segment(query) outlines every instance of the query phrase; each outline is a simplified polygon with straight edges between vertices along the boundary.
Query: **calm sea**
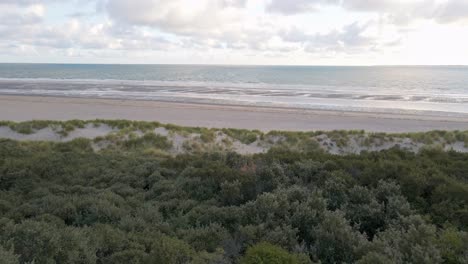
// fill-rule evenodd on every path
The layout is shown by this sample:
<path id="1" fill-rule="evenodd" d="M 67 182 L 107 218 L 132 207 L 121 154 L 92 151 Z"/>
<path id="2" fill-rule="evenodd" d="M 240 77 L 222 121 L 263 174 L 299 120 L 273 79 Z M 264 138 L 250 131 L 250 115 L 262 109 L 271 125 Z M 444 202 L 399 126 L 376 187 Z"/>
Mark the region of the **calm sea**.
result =
<path id="1" fill-rule="evenodd" d="M 217 66 L 195 65 L 105 65 L 49 64 L 0 64 L 0 94 L 56 96 L 153 100 L 184 102 L 247 105 L 330 110 L 409 113 L 428 113 L 440 115 L 461 115 L 468 114 L 468 66 L 413 66 L 359 67 L 287 66 Z"/>

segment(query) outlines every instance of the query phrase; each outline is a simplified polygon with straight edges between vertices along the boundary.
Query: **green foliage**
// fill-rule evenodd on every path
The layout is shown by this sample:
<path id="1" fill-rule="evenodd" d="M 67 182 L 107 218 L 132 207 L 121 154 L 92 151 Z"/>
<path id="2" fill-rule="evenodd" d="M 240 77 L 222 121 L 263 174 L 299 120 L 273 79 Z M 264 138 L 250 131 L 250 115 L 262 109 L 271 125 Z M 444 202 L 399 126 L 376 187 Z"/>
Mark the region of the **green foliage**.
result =
<path id="1" fill-rule="evenodd" d="M 465 246 L 468 245 L 468 232 L 458 232 L 454 227 L 449 227 L 446 229 L 441 231 L 439 235 L 440 239 L 438 240 L 440 252 L 442 257 L 446 263 L 468 263 L 468 248 Z"/>
<path id="2" fill-rule="evenodd" d="M 14 254 L 13 250 L 7 250 L 1 246 L 0 247 L 0 260 L 5 264 L 19 264 L 19 256 Z"/>
<path id="3" fill-rule="evenodd" d="M 165 136 L 158 135 L 154 133 L 150 132 L 149 132 L 140 137 L 135 137 L 123 142 L 122 143 L 125 149 L 138 149 L 150 147 L 155 147 L 161 149 L 167 149 L 171 147 L 172 145 Z"/>
<path id="4" fill-rule="evenodd" d="M 327 134 L 330 139 L 334 142 L 335 142 L 338 147 L 345 147 L 348 145 L 349 139 L 349 134 L 345 131 L 340 130 L 338 131 L 332 131 Z"/>
<path id="5" fill-rule="evenodd" d="M 271 244 L 263 242 L 255 245 L 247 249 L 245 256 L 241 259 L 240 263 L 243 264 L 302 264 L 311 263 L 309 259 L 309 262 L 306 258 L 292 254 L 288 252 L 281 248 Z"/>
<path id="6" fill-rule="evenodd" d="M 203 142 L 208 143 L 212 142 L 214 141 L 216 137 L 216 133 L 212 130 L 204 128 L 200 130 L 200 137 Z"/>
<path id="7" fill-rule="evenodd" d="M 358 251 L 365 245 L 367 241 L 364 236 L 355 230 L 350 226 L 342 213 L 338 211 L 333 212 L 326 212 L 317 227 L 312 231 L 316 239 L 313 247 L 317 257 L 325 263 L 354 263 L 359 257 Z"/>
<path id="8" fill-rule="evenodd" d="M 437 246 L 437 238 L 436 229 L 434 226 L 426 224 L 422 218 L 418 216 L 410 216 L 412 217 L 403 218 L 397 227 L 393 226 L 377 235 L 371 248 L 365 259 L 369 259 L 369 254 L 374 257 L 378 256 L 382 259 L 388 259 L 395 263 L 441 263 L 443 260 L 441 256 L 440 250 Z"/>
<path id="9" fill-rule="evenodd" d="M 28 121 L 16 123 L 12 122 L 0 122 L 0 126 L 9 126 L 12 130 L 22 134 L 31 134 L 38 130 L 40 130 L 49 127 L 57 129 L 59 133 L 65 135 L 69 132 L 73 131 L 76 128 L 83 128 L 88 121 L 76 120 L 72 120 L 60 122 L 61 121 L 41 120 L 35 120 L 31 121 Z"/>
<path id="10" fill-rule="evenodd" d="M 154 243 L 152 248 L 150 257 L 157 263 L 165 263 L 172 264 L 185 263 L 189 263 L 195 255 L 195 251 L 186 243 L 177 239 L 164 236 L 162 236 Z"/>
<path id="11" fill-rule="evenodd" d="M 222 133 L 223 131 L 224 133 L 232 138 L 236 139 L 245 144 L 250 144 L 254 142 L 258 139 L 258 137 L 263 135 L 263 133 L 257 130 L 251 130 L 253 131 L 242 129 L 234 129 L 230 128 L 232 129 L 222 129 Z"/>
<path id="12" fill-rule="evenodd" d="M 97 261 L 92 248 L 89 245 L 85 234 L 86 230 L 78 230 L 72 227 L 65 227 L 51 223 L 38 221 L 25 220 L 19 224 L 10 224 L 6 225 L 1 234 L 2 240 L 8 244 L 11 244 L 19 258 L 20 263 L 30 262 L 43 263 L 91 263 Z"/>
<path id="13" fill-rule="evenodd" d="M 100 152 L 92 151 L 92 140 L 78 139 L 65 143 L 0 141 L 0 260 L 6 263 L 193 263 L 359 263 L 466 263 L 468 237 L 466 232 L 468 227 L 468 154 L 435 150 L 425 150 L 417 154 L 395 149 L 358 155 L 333 155 L 318 151 L 304 151 L 293 148 L 276 148 L 267 153 L 248 156 L 231 153 L 209 152 L 178 156 L 148 155 L 157 150 L 163 151 L 171 146 L 167 138 L 154 134 L 152 126 L 141 123 L 130 123 L 142 130 L 148 130 L 143 135 L 116 142 L 116 146 Z M 292 135 L 283 134 L 285 146 L 291 146 L 313 136 L 312 132 Z M 127 122 L 113 120 L 115 126 L 127 126 Z M 200 135 L 212 130 L 197 129 Z"/>
<path id="14" fill-rule="evenodd" d="M 146 151 L 148 155 L 157 156 L 166 156 L 179 151 L 194 153 L 216 151 L 221 151 L 233 148 L 233 142 L 238 141 L 244 144 L 256 143 L 260 150 L 277 149 L 301 152 L 318 152 L 326 150 L 341 153 L 348 153 L 354 151 L 359 151 L 360 148 L 354 148 L 355 144 L 364 149 L 372 150 L 381 147 L 386 148 L 390 146 L 405 147 L 418 151 L 422 149 L 458 149 L 462 143 L 468 149 L 468 131 L 433 131 L 417 133 L 388 134 L 382 133 L 367 133 L 361 130 L 349 131 L 342 130 L 328 131 L 295 132 L 287 131 L 271 131 L 266 134 L 257 130 L 205 128 L 199 127 L 186 127 L 170 124 L 163 124 L 156 122 L 121 120 L 71 120 L 67 121 L 37 120 L 22 122 L 0 121 L 0 127 L 5 126 L 19 133 L 26 134 L 33 134 L 42 129 L 48 129 L 65 138 L 72 132 L 77 129 L 102 126 L 113 129 L 106 136 L 98 137 L 93 141 L 100 144 L 94 149 L 99 150 L 110 148 L 117 149 L 122 147 L 122 142 L 128 140 L 134 140 L 143 135 L 155 133 L 155 129 L 164 129 L 171 137 L 176 135 L 184 140 L 182 148 L 177 147 L 173 152 L 160 146 L 147 146 Z M 124 149 L 125 152 L 134 148 Z M 220 140 L 216 140 L 218 135 Z"/>

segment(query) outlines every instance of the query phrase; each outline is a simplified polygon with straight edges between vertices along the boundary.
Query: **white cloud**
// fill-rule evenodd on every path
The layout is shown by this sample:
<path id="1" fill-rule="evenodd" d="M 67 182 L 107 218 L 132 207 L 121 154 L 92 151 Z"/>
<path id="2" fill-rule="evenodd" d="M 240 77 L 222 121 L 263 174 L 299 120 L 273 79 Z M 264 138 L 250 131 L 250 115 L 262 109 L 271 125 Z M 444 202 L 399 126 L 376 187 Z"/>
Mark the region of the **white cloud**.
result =
<path id="1" fill-rule="evenodd" d="M 435 20 L 441 23 L 448 23 L 458 21 L 468 21 L 468 1 L 464 0 L 449 0 L 443 4 L 437 7 L 434 13 Z"/>
<path id="2" fill-rule="evenodd" d="M 0 5 L 6 4 L 13 5 L 24 5 L 39 4 L 43 2 L 44 1 L 38 0 L 0 0 Z"/>
<path id="3" fill-rule="evenodd" d="M 176 36 L 181 39 L 181 47 L 188 49 L 192 48 L 199 49 L 205 48 L 218 49 L 235 49 L 266 50 L 270 47 L 275 50 L 285 48 L 271 45 L 277 30 L 270 20 L 265 20 L 249 16 L 246 7 L 247 0 L 201 0 L 196 2 L 187 0 L 136 0 L 131 2 L 123 0 L 109 0 L 106 5 L 106 9 L 111 19 L 119 24 L 153 28 Z"/>
<path id="4" fill-rule="evenodd" d="M 277 17 L 259 13 L 254 16 L 248 8 L 246 0 L 201 0 L 196 2 L 189 0 L 108 0 L 104 1 L 96 0 L 96 6 L 102 6 L 104 13 L 108 15 L 108 19 L 98 23 L 85 20 L 90 15 L 85 12 L 74 16 L 66 16 L 67 20 L 61 25 L 40 24 L 39 20 L 29 24 L 18 23 L 13 27 L 0 28 L 0 35 L 4 37 L 0 42 L 17 50 L 30 50 L 35 47 L 65 50 L 64 54 L 76 56 L 86 50 L 104 54 L 111 50 L 130 51 L 157 50 L 196 50 L 245 51 L 245 54 L 254 54 L 271 57 L 280 56 L 285 53 L 300 52 L 316 52 L 322 51 L 346 53 L 358 50 L 369 50 L 374 44 L 375 40 L 362 34 L 368 26 L 359 23 L 355 23 L 342 28 L 323 33 L 304 33 L 304 30 L 297 27 L 286 30 Z M 333 0 L 320 0 L 322 4 L 336 2 Z M 35 1 L 31 0 L 20 3 L 24 6 Z M 29 5 L 31 11 L 35 5 Z"/>
<path id="5" fill-rule="evenodd" d="M 117 21 L 135 25 L 152 26 L 170 32 L 182 34 L 219 34 L 221 30 L 239 21 L 240 17 L 239 8 L 243 7 L 246 1 L 234 0 L 201 0 L 197 1 L 185 0 L 136 0 L 132 1 L 122 0 L 109 0 L 105 6 L 106 10 L 111 18 Z"/>
<path id="6" fill-rule="evenodd" d="M 1 43 L 7 44 L 13 47 L 23 47 L 27 46 L 60 49 L 102 50 L 161 50 L 170 48 L 172 44 L 164 38 L 147 33 L 137 28 L 131 28 L 120 26 L 116 26 L 110 22 L 97 24 L 82 23 L 77 19 L 71 19 L 59 26 L 50 26 L 41 24 L 37 25 L 31 25 L 12 28 L 0 28 L 0 34 L 2 37 Z"/>
<path id="7" fill-rule="evenodd" d="M 36 4 L 25 7 L 21 7 L 14 5 L 0 5 L 0 26 L 20 26 L 40 23 L 43 18 L 45 13 L 45 9 L 43 5 L 39 4 Z"/>
<path id="8" fill-rule="evenodd" d="M 457 32 L 463 32 L 463 22 L 468 16 L 468 0 L 306 0 L 97 0 L 0 0 L 0 54 L 11 54 L 15 56 L 45 54 L 77 58 L 81 56 L 114 58 L 131 62 L 132 58 L 145 58 L 164 50 L 165 58 L 173 58 L 178 62 L 196 62 L 193 58 L 202 58 L 206 54 L 213 57 L 214 61 L 221 62 L 225 59 L 238 62 L 241 58 L 248 63 L 259 63 L 263 60 L 270 62 L 277 58 L 283 63 L 288 60 L 305 62 L 309 59 L 323 58 L 337 60 L 342 57 L 353 56 L 364 58 L 385 54 L 392 59 L 391 54 L 409 43 L 431 42 L 431 34 L 417 34 L 423 28 L 427 29 L 433 24 L 439 26 L 440 30 L 458 27 Z M 438 51 L 440 59 L 446 51 L 442 46 Z M 413 36 L 425 38 L 417 42 Z"/>
<path id="9" fill-rule="evenodd" d="M 370 51 L 376 48 L 377 44 L 376 38 L 366 35 L 365 32 L 372 23 L 367 23 L 361 24 L 356 22 L 345 26 L 341 29 L 332 31 L 327 33 L 322 33 L 308 34 L 296 28 L 292 28 L 286 31 L 282 31 L 280 35 L 283 40 L 287 42 L 299 43 L 305 47 L 305 51 L 317 53 L 318 52 L 329 52 L 350 53 L 354 53 L 358 51 Z"/>
<path id="10" fill-rule="evenodd" d="M 318 12 L 321 7 L 328 6 L 339 6 L 345 10 L 361 12 L 373 12 L 387 17 L 392 22 L 399 24 L 406 24 L 417 19 L 426 19 L 433 20 L 440 23 L 448 23 L 468 20 L 468 0 L 374 0 L 371 1 L 367 0 L 292 0 L 288 1 L 282 0 L 272 0 L 267 6 L 266 10 L 274 13 L 278 13 L 286 15 L 291 15 L 310 12 Z"/>
<path id="11" fill-rule="evenodd" d="M 271 0 L 271 2 L 266 6 L 266 10 L 273 13 L 278 13 L 286 15 L 291 15 L 299 13 L 309 12 L 314 11 L 318 11 L 321 6 L 339 4 L 341 0 L 286 0 L 288 1 L 282 0 Z"/>

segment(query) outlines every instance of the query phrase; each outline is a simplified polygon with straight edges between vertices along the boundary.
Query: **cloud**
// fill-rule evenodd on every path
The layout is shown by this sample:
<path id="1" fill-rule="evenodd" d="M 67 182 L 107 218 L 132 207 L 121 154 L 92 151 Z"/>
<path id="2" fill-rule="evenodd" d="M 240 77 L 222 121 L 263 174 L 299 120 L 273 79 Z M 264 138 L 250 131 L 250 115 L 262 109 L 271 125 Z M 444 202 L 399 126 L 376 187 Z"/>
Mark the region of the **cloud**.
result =
<path id="1" fill-rule="evenodd" d="M 156 29 L 175 36 L 181 40 L 181 47 L 187 49 L 193 48 L 198 49 L 204 48 L 221 49 L 247 49 L 260 51 L 267 49 L 272 38 L 276 37 L 275 27 L 268 22 L 262 22 L 261 19 L 253 18 L 246 13 L 246 0 L 200 0 L 196 2 L 188 0 L 135 0 L 130 2 L 123 0 L 113 0 L 106 3 L 105 9 L 111 19 L 118 24 Z"/>
<path id="2" fill-rule="evenodd" d="M 416 5 L 419 3 L 433 3 L 433 0 L 371 0 L 373 1 L 365 0 L 292 0 L 288 1 L 280 0 L 272 0 L 266 7 L 267 12 L 268 11 L 289 15 L 314 11 L 319 11 L 321 7 L 328 6 L 340 6 L 345 9 L 350 10 L 359 11 L 382 12 L 391 12 L 404 9 L 410 6 Z"/>
<path id="3" fill-rule="evenodd" d="M 40 4 L 44 1 L 38 0 L 0 0 L 0 5 L 8 4 L 9 5 L 27 5 L 36 4 Z"/>
<path id="4" fill-rule="evenodd" d="M 90 24 L 76 19 L 71 19 L 59 26 L 42 25 L 29 25 L 18 27 L 0 27 L 0 43 L 14 47 L 26 47 L 24 46 L 58 49 L 103 50 L 165 50 L 170 48 L 173 44 L 164 38 L 156 35 L 145 32 L 140 29 L 127 26 L 117 26 L 111 23 Z"/>
<path id="5" fill-rule="evenodd" d="M 286 1 L 276 0 L 272 0 L 269 5 L 266 6 L 266 10 L 273 13 L 278 13 L 286 15 L 290 15 L 300 13 L 308 12 L 312 11 L 316 11 L 316 7 L 317 3 L 313 3 L 317 1 L 297 0 Z"/>
<path id="6" fill-rule="evenodd" d="M 369 26 L 362 23 L 354 23 L 337 30 L 332 30 L 327 33 L 315 33 L 305 34 L 303 29 L 293 27 L 288 30 L 284 29 L 282 24 L 270 15 L 253 16 L 247 9 L 247 0 L 201 0 L 196 2 L 189 0 L 93 0 L 97 7 L 101 8 L 101 13 L 92 14 L 88 11 L 64 16 L 67 20 L 59 25 L 39 24 L 43 21 L 30 19 L 31 23 L 14 22 L 14 26 L 0 28 L 1 44 L 19 47 L 36 47 L 75 51 L 80 50 L 108 51 L 117 50 L 135 51 L 154 50 L 229 50 L 271 55 L 298 51 L 317 52 L 322 51 L 342 53 L 371 50 L 376 40 L 363 34 Z M 339 0 L 312 0 L 314 6 L 333 4 Z M 308 1 L 291 0 L 299 6 L 312 2 Z M 36 1 L 24 0 L 18 4 L 26 5 Z M 75 0 L 74 3 L 93 2 L 92 0 Z M 33 5 L 16 9 L 25 10 Z M 85 19 L 92 17 L 92 21 Z"/>
<path id="7" fill-rule="evenodd" d="M 303 61 L 310 57 L 338 57 L 335 55 L 364 54 L 396 50 L 403 46 L 411 35 L 417 35 L 419 30 L 430 29 L 434 21 L 440 24 L 435 26 L 450 28 L 452 23 L 464 20 L 468 17 L 468 1 L 452 0 L 300 0 L 96 0 L 0 0 L 0 52 L 32 53 L 45 54 L 49 51 L 66 56 L 80 56 L 84 54 L 100 56 L 113 56 L 117 54 L 152 54 L 158 51 L 167 51 L 164 56 L 186 57 L 195 54 L 216 54 L 221 57 L 238 56 L 269 57 L 298 58 Z M 317 23 L 315 14 L 319 14 L 323 22 Z M 337 12 L 344 15 L 339 19 L 335 19 Z M 301 16 L 294 16 L 300 13 L 306 13 Z M 421 23 L 411 23 L 416 20 Z"/>
<path id="8" fill-rule="evenodd" d="M 424 19 L 433 20 L 439 23 L 449 23 L 468 20 L 468 0 L 447 0 L 443 1 L 431 0 L 380 0 L 376 1 L 362 0 L 292 0 L 288 1 L 280 0 L 272 0 L 266 7 L 267 12 L 277 13 L 287 15 L 292 15 L 311 12 L 318 12 L 323 6 L 338 6 L 348 11 L 367 12 L 373 12 L 383 16 L 387 17 L 389 22 L 397 24 L 407 24 L 416 19 Z"/>
<path id="9" fill-rule="evenodd" d="M 333 30 L 327 33 L 307 34 L 296 28 L 281 32 L 280 35 L 284 41 L 298 43 L 302 44 L 307 52 L 321 52 L 323 51 L 349 53 L 347 52 L 355 52 L 358 50 L 364 51 L 374 49 L 377 44 L 377 42 L 375 38 L 367 36 L 363 33 L 369 28 L 370 23 L 361 24 L 361 23 L 356 22 L 345 26 L 339 30 Z"/>
<path id="10" fill-rule="evenodd" d="M 437 7 L 434 13 L 434 18 L 440 23 L 449 23 L 457 21 L 468 21 L 468 1 L 464 0 L 449 0 L 444 4 Z"/>
<path id="11" fill-rule="evenodd" d="M 34 50 L 34 47 L 55 49 L 94 50 L 98 51 L 115 50 L 137 51 L 164 50 L 187 47 L 191 42 L 191 48 L 195 47 L 226 48 L 228 42 L 236 42 L 247 43 L 248 47 L 253 47 L 253 42 L 249 36 L 262 36 L 262 32 L 258 31 L 253 27 L 244 29 L 236 25 L 237 19 L 231 20 L 232 14 L 245 6 L 247 0 L 232 0 L 206 1 L 194 9 L 187 8 L 185 4 L 194 5 L 193 1 L 178 0 L 174 1 L 120 1 L 116 0 L 102 1 L 75 0 L 68 3 L 89 2 L 98 5 L 103 4 L 111 20 L 105 18 L 104 14 L 93 13 L 93 17 L 89 12 L 76 13 L 71 15 L 63 14 L 65 20 L 57 24 L 44 23 L 45 7 L 34 0 L 4 1 L 0 3 L 0 45 L 11 50 Z M 169 41 L 159 30 L 173 35 Z M 213 14 L 207 17 L 206 13 Z"/>
<path id="12" fill-rule="evenodd" d="M 43 5 L 36 4 L 27 7 L 7 6 L 0 6 L 0 26 L 20 26 L 40 23 L 44 16 L 45 10 Z"/>
<path id="13" fill-rule="evenodd" d="M 105 10 L 113 20 L 134 25 L 150 26 L 155 27 L 168 32 L 172 32 L 180 34 L 208 34 L 219 33 L 219 30 L 239 21 L 239 12 L 235 10 L 245 6 L 246 0 L 201 0 L 197 1 L 181 0 L 136 0 L 132 1 L 122 0 L 109 0 L 105 6 Z"/>
<path id="14" fill-rule="evenodd" d="M 102 0 L 75 0 L 64 2 L 53 0 L 0 0 L 0 47 L 8 47 L 3 53 L 10 51 L 15 53 L 36 51 L 37 48 L 43 50 L 92 50 L 96 51 L 149 50 L 166 50 L 175 44 L 154 33 L 145 31 L 141 28 L 132 25 L 115 23 L 106 20 L 98 22 L 94 21 L 89 21 L 85 18 L 97 15 L 89 13 L 78 13 L 74 15 L 61 14 L 65 19 L 56 24 L 48 24 L 44 21 L 47 5 L 52 4 L 67 3 L 73 5 L 78 5 L 84 3 L 100 4 Z"/>
<path id="15" fill-rule="evenodd" d="M 346 9 L 353 10 L 361 11 L 390 12 L 407 8 L 407 7 L 420 2 L 425 2 L 425 0 L 380 0 L 376 1 L 360 0 L 344 0 L 341 2 L 341 6 Z"/>
<path id="16" fill-rule="evenodd" d="M 281 0 L 273 0 L 265 7 L 268 12 L 284 14 L 285 15 L 290 15 L 307 12 L 316 11 L 323 5 L 338 4 L 341 0 L 291 0 L 287 1 Z"/>
<path id="17" fill-rule="evenodd" d="M 26 5 L 26 6 L 35 4 L 39 4 L 58 3 L 73 3 L 77 4 L 89 2 L 99 2 L 104 0 L 0 0 L 0 5 L 4 4 L 15 5 L 22 5 L 22 6 Z"/>

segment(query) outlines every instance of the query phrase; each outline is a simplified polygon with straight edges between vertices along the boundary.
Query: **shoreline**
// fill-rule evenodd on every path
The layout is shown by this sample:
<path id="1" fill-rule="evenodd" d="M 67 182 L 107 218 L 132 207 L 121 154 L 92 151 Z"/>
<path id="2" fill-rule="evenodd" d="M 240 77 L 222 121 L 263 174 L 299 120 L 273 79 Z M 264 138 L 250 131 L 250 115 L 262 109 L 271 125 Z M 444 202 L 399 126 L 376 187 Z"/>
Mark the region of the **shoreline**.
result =
<path id="1" fill-rule="evenodd" d="M 20 121 L 35 120 L 61 120 L 80 119 L 84 120 L 99 119 L 122 119 L 146 121 L 155 121 L 185 126 L 200 127 L 257 129 L 263 131 L 277 130 L 294 131 L 329 130 L 363 130 L 371 132 L 386 132 L 391 133 L 414 132 L 421 132 L 433 130 L 468 130 L 468 117 L 448 117 L 427 115 L 332 111 L 326 110 L 314 110 L 291 108 L 281 108 L 258 106 L 244 106 L 211 104 L 119 99 L 97 99 L 72 97 L 33 96 L 17 95 L 0 95 L 0 120 Z"/>

